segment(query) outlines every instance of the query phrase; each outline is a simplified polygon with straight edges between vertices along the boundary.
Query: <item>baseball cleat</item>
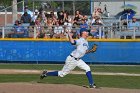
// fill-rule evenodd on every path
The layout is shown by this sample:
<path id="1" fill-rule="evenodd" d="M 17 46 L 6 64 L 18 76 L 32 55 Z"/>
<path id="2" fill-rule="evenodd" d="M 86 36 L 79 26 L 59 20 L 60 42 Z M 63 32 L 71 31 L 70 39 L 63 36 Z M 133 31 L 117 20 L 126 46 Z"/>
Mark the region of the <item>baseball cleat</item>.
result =
<path id="1" fill-rule="evenodd" d="M 94 84 L 90 85 L 89 84 L 89 88 L 96 88 L 98 87 Z"/>
<path id="2" fill-rule="evenodd" d="M 44 79 L 42 78 L 47 77 L 46 73 L 47 75 L 47 71 L 43 71 L 41 75 L 40 74 L 40 79 Z"/>
<path id="3" fill-rule="evenodd" d="M 82 87 L 93 89 L 100 88 L 98 87 L 94 84 L 93 84 L 88 86 L 84 86 Z"/>

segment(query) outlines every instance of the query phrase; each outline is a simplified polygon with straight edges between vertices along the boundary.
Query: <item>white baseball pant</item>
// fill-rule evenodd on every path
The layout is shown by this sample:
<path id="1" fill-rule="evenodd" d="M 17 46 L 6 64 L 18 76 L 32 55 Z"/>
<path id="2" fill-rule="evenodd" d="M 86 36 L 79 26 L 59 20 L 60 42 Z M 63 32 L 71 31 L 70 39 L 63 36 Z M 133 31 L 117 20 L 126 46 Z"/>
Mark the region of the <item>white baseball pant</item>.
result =
<path id="1" fill-rule="evenodd" d="M 58 71 L 58 76 L 63 77 L 68 74 L 71 72 L 69 71 L 71 71 L 77 66 L 81 69 L 85 70 L 86 72 L 90 71 L 90 68 L 82 59 L 76 60 L 74 57 L 68 56 L 65 62 L 65 64 L 61 71 Z"/>

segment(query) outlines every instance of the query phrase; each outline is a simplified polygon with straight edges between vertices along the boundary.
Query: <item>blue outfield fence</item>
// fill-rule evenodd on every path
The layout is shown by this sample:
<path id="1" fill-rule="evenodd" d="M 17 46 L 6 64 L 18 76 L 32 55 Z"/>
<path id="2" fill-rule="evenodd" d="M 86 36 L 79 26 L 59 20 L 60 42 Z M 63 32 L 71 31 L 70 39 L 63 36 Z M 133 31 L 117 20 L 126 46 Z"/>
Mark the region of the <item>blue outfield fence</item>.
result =
<path id="1" fill-rule="evenodd" d="M 1 40 L 0 43 L 0 59 L 1 63 L 6 62 L 18 62 L 22 63 L 26 62 L 31 63 L 35 62 L 40 63 L 64 63 L 64 62 L 66 58 L 71 52 L 75 47 L 71 45 L 68 41 L 58 41 L 52 40 L 54 41 L 36 40 Z M 119 64 L 140 64 L 140 42 L 123 41 L 105 41 L 107 40 L 102 41 L 96 40 L 98 41 L 89 41 L 89 43 L 90 49 L 95 42 L 98 46 L 96 53 L 91 53 L 86 55 L 82 58 L 84 61 L 92 64 L 93 63 L 104 64 L 102 63 Z"/>

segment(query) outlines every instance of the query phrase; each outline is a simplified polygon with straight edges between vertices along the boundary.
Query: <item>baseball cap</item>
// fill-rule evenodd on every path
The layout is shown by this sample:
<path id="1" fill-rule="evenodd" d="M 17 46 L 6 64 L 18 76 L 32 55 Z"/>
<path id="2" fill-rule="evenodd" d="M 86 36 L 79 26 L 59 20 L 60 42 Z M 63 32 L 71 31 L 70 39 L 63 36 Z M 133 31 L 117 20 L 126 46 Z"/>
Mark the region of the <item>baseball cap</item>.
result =
<path id="1" fill-rule="evenodd" d="M 132 19 L 136 19 L 135 15 Z"/>
<path id="2" fill-rule="evenodd" d="M 35 8 L 35 12 L 38 12 L 37 8 L 36 10 Z"/>
<path id="3" fill-rule="evenodd" d="M 80 31 L 80 33 L 84 32 L 88 32 L 89 31 L 85 28 L 81 28 Z"/>

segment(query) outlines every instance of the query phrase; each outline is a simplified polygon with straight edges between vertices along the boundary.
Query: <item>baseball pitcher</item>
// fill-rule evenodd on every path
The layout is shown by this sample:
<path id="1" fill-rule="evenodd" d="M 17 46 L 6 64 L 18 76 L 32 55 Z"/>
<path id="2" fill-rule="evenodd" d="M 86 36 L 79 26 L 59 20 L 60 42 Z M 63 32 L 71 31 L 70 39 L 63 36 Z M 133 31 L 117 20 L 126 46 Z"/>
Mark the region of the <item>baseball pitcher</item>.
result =
<path id="1" fill-rule="evenodd" d="M 81 69 L 85 70 L 86 74 L 87 77 L 89 82 L 89 86 L 87 87 L 92 88 L 96 88 L 96 86 L 93 79 L 90 68 L 81 58 L 86 54 L 91 52 L 95 52 L 97 48 L 97 45 L 95 45 L 91 48 L 93 49 L 88 50 L 89 46 L 88 47 L 88 43 L 86 39 L 87 39 L 89 33 L 87 29 L 85 28 L 81 28 L 80 31 L 80 36 L 82 37 L 78 38 L 80 39 L 74 40 L 72 37 L 70 33 L 70 31 L 67 31 L 69 39 L 69 40 L 73 46 L 74 44 L 76 48 L 71 53 L 66 59 L 65 64 L 61 71 L 57 71 L 51 72 L 43 71 L 41 75 L 40 74 L 40 79 L 43 79 L 44 77 L 51 76 L 58 76 L 63 77 L 68 74 L 77 66 Z"/>

